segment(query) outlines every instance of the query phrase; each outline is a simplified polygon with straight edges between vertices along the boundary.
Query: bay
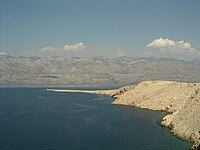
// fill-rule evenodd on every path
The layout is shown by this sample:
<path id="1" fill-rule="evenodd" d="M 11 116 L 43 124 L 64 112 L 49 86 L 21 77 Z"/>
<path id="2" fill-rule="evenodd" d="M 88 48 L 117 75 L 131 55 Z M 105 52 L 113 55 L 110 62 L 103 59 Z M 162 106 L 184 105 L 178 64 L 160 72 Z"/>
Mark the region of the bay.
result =
<path id="1" fill-rule="evenodd" d="M 169 133 L 169 129 L 160 126 L 160 121 L 167 113 L 156 111 L 146 110 L 137 108 L 117 105 L 112 105 L 111 103 L 114 99 L 107 96 L 86 94 L 84 93 L 65 93 L 47 92 L 45 88 L 0 88 L 0 149 L 3 150 L 115 150 L 184 150 L 188 150 L 191 145 L 190 143 L 178 139 Z"/>

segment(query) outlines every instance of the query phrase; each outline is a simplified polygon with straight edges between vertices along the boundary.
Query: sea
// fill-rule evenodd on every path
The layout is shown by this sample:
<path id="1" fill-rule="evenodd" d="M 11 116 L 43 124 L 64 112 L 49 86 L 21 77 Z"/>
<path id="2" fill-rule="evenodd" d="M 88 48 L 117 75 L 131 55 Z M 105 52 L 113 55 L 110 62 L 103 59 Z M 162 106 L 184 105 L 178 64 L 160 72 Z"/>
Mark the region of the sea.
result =
<path id="1" fill-rule="evenodd" d="M 161 126 L 160 123 L 161 119 L 167 114 L 163 112 L 141 109 L 133 107 L 114 105 L 110 103 L 115 100 L 108 96 L 88 94 L 84 93 L 67 93 L 51 92 L 44 88 L 11 88 L 0 88 L 0 150 L 188 150 L 192 144 L 181 140 L 172 135 L 167 128 Z M 93 90 L 98 88 L 76 88 L 75 89 L 85 89 Z"/>

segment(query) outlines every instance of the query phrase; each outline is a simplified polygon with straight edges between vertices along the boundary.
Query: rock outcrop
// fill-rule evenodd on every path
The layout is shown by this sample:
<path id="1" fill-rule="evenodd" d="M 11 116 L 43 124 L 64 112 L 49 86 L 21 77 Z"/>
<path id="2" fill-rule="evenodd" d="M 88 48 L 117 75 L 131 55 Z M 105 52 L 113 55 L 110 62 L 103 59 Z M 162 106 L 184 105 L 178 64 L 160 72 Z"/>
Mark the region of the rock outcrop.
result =
<path id="1" fill-rule="evenodd" d="M 80 91 L 72 90 L 74 91 L 67 90 L 62 92 L 83 92 L 95 94 L 103 94 L 112 96 L 117 99 L 111 104 L 118 104 L 122 105 L 133 106 L 147 109 L 163 111 L 169 112 L 170 114 L 164 117 L 161 123 L 164 126 L 168 127 L 173 134 L 178 137 L 184 140 L 195 142 L 196 148 L 200 142 L 200 83 L 184 83 L 168 81 L 147 81 L 141 83 L 136 86 L 130 86 L 122 88 L 115 90 L 89 91 Z"/>

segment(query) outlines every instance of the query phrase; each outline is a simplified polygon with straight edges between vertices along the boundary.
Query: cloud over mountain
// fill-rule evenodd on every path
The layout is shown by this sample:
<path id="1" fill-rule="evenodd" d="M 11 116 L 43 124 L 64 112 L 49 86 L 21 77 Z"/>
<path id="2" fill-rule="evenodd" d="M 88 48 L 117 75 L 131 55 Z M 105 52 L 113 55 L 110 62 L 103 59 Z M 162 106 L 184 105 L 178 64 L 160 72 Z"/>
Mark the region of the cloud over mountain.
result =
<path id="1" fill-rule="evenodd" d="M 64 50 L 68 51 L 71 50 L 75 50 L 73 51 L 80 50 L 81 50 L 85 48 L 86 46 L 81 42 L 77 43 L 79 44 L 71 45 L 66 45 L 64 46 Z"/>
<path id="2" fill-rule="evenodd" d="M 180 40 L 182 41 L 177 41 L 169 39 L 157 38 L 159 39 L 156 39 L 147 45 L 147 47 L 152 48 L 161 48 L 161 51 L 167 51 L 175 53 L 192 53 L 197 52 L 197 50 L 193 48 L 189 42 L 184 41 Z"/>
<path id="3" fill-rule="evenodd" d="M 147 56 L 160 57 L 166 57 L 190 60 L 198 58 L 200 58 L 200 51 L 192 47 L 191 43 L 186 41 L 180 40 L 175 40 L 164 38 L 160 38 L 153 40 L 151 43 L 147 44 L 147 47 L 150 48 L 156 48 L 156 49 L 148 51 L 147 50 L 144 54 Z"/>
<path id="4" fill-rule="evenodd" d="M 42 52 L 57 52 L 62 51 L 60 52 L 69 51 L 77 51 L 85 49 L 87 47 L 81 42 L 79 42 L 79 43 L 71 45 L 63 45 L 65 46 L 60 48 L 54 47 L 44 47 L 38 51 Z"/>

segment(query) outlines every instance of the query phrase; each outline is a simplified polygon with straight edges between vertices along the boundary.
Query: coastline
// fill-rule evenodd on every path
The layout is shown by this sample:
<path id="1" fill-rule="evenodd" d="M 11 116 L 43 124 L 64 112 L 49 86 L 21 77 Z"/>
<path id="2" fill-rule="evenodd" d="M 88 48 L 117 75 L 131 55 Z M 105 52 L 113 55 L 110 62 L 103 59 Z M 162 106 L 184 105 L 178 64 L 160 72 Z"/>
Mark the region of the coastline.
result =
<path id="1" fill-rule="evenodd" d="M 162 125 L 169 128 L 171 133 L 177 137 L 183 140 L 195 143 L 191 149 L 195 149 L 199 148 L 200 138 L 200 109 L 199 111 L 200 105 L 200 83 L 184 83 L 168 81 L 145 81 L 147 82 L 142 82 L 136 86 L 129 86 L 123 87 L 119 89 L 113 90 L 97 90 L 93 91 L 77 90 L 64 90 L 48 89 L 48 91 L 59 92 L 78 92 L 94 94 L 108 95 L 117 99 L 111 103 L 114 104 L 132 106 L 141 108 L 146 109 L 154 110 L 163 111 L 171 113 L 170 115 L 167 115 L 162 119 L 161 124 Z"/>

